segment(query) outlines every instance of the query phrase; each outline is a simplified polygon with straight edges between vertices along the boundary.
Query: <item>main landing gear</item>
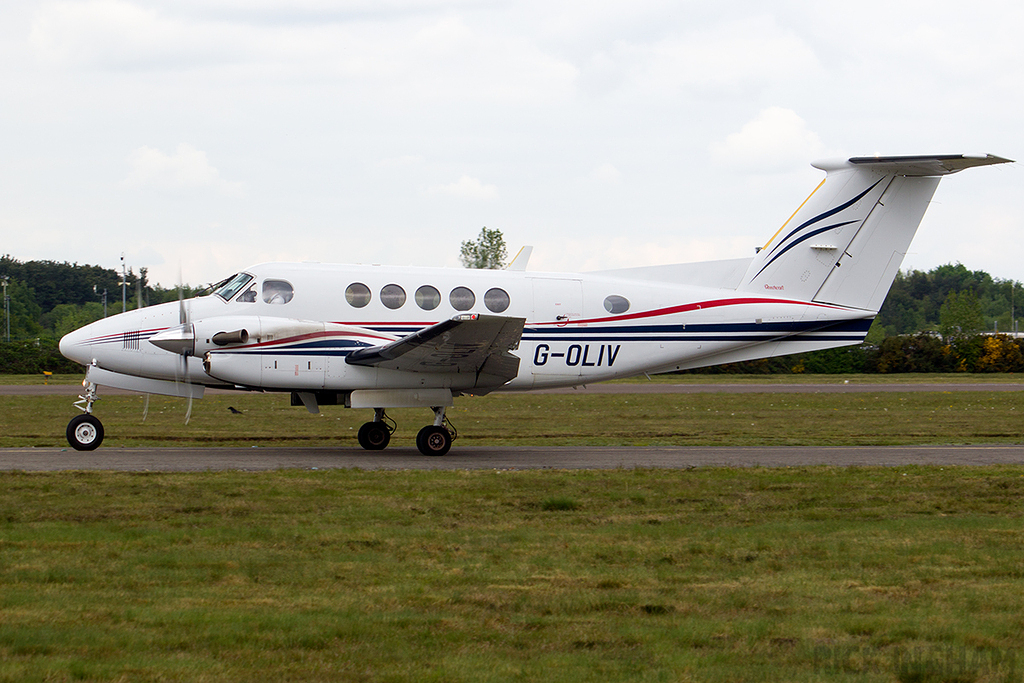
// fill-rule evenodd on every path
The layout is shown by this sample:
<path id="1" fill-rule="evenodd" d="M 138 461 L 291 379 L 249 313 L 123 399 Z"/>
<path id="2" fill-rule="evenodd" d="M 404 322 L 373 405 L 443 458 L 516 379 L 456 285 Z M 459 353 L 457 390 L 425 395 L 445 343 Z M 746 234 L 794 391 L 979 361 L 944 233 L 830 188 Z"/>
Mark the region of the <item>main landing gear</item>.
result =
<path id="1" fill-rule="evenodd" d="M 357 435 L 359 443 L 365 450 L 384 450 L 390 442 L 391 434 L 397 429 L 394 421 L 388 418 L 384 410 L 379 408 L 375 410 L 374 420 L 361 425 Z"/>
<path id="2" fill-rule="evenodd" d="M 81 451 L 90 451 L 95 449 L 102 443 L 104 435 L 104 429 L 99 419 L 92 415 L 92 405 L 98 398 L 95 384 L 87 380 L 82 384 L 85 388 L 85 393 L 79 396 L 79 400 L 74 405 L 84 412 L 71 419 L 66 430 L 66 437 L 69 444 L 75 449 Z"/>
<path id="3" fill-rule="evenodd" d="M 457 436 L 457 432 L 445 416 L 445 407 L 432 407 L 435 416 L 434 423 L 421 429 L 416 438 L 417 447 L 423 455 L 440 456 L 447 454 L 454 440 Z M 361 425 L 358 434 L 359 445 L 368 450 L 382 450 L 386 448 L 396 427 L 394 422 L 386 415 L 383 409 L 375 409 L 374 420 Z"/>

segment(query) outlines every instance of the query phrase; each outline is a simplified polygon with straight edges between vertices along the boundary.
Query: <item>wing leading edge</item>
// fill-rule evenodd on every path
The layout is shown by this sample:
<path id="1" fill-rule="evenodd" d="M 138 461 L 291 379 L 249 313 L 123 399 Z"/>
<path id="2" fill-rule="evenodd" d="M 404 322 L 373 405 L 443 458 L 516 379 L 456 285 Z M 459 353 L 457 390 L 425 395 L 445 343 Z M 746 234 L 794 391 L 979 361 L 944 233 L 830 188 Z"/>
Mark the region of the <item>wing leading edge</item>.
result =
<path id="1" fill-rule="evenodd" d="M 520 359 L 509 352 L 518 348 L 525 322 L 525 318 L 467 314 L 443 321 L 396 341 L 383 345 L 360 349 L 347 356 L 346 361 L 350 364 L 413 372 L 475 374 L 473 388 L 490 390 L 505 384 L 518 374 Z"/>

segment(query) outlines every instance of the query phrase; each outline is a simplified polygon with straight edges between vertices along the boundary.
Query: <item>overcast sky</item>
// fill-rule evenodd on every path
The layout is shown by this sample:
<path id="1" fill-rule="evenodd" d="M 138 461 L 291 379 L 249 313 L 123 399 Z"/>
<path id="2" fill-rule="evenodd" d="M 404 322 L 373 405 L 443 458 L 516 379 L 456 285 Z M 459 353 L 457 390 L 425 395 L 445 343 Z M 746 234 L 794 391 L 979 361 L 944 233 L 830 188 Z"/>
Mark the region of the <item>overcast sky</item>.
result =
<path id="1" fill-rule="evenodd" d="M 512 255 L 523 244 L 535 245 L 530 270 L 582 270 L 748 256 L 776 230 L 822 178 L 811 160 L 871 154 L 984 153 L 1020 159 L 1024 151 L 1024 6 L 1018 1 L 708 2 L 670 1 L 505 2 L 406 0 L 92 0 L 61 2 L 8 0 L 0 5 L 0 251 L 22 260 L 45 259 L 118 267 L 122 251 L 129 265 L 150 267 L 151 279 L 171 287 L 180 273 L 191 284 L 217 280 L 258 261 L 282 260 L 458 266 L 459 244 L 485 227 L 502 229 Z M 922 269 L 955 261 L 998 277 L 1024 280 L 1022 164 L 968 170 L 943 180 L 903 266 Z"/>

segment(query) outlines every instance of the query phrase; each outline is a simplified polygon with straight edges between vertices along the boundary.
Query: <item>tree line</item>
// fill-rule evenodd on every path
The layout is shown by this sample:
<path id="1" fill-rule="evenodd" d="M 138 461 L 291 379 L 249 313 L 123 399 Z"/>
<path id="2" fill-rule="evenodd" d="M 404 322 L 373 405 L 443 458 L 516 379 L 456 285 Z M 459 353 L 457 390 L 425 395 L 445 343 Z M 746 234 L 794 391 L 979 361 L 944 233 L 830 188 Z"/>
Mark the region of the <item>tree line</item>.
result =
<path id="1" fill-rule="evenodd" d="M 991 334 L 1011 331 L 1015 325 L 1017 281 L 994 278 L 984 271 L 971 271 L 960 263 L 939 266 L 928 271 L 913 270 L 899 273 L 863 345 L 709 368 L 701 372 L 806 372 L 811 373 L 894 372 L 1024 372 L 1024 344 L 1012 336 Z M 19 261 L 7 255 L 0 257 L 0 276 L 8 276 L 11 343 L 0 342 L 0 373 L 77 372 L 79 367 L 60 356 L 56 345 L 61 336 L 84 325 L 122 310 L 121 274 L 115 269 L 53 261 Z M 150 283 L 145 267 L 136 272 L 129 270 L 124 278 L 128 309 L 177 300 L 180 291 Z M 490 267 L 504 259 L 504 244 L 499 231 L 483 231 L 477 243 L 462 243 L 462 257 L 467 266 Z M 191 297 L 201 289 L 183 286 L 181 296 Z M 487 254 L 500 250 L 500 256 L 488 259 Z M 102 299 L 106 291 L 106 312 Z"/>
<path id="2" fill-rule="evenodd" d="M 894 373 L 956 373 L 1024 372 L 1024 339 L 1018 339 L 1006 334 L 991 335 L 987 334 L 964 335 L 948 340 L 931 333 L 888 336 L 877 345 L 866 343 L 859 345 L 690 370 L 682 374 L 778 374 L 805 373 L 809 374 Z"/>
<path id="3" fill-rule="evenodd" d="M 1013 332 L 1017 314 L 1016 289 L 1021 283 L 1012 280 L 995 278 L 983 271 L 972 271 L 959 263 L 939 266 L 926 272 L 918 270 L 899 272 L 874 323 L 885 337 L 931 331 L 940 333 L 943 337 L 956 336 L 957 332 L 968 334 L 984 331 Z"/>
<path id="4" fill-rule="evenodd" d="M 57 339 L 71 331 L 105 316 L 122 312 L 122 274 L 115 269 L 53 261 L 18 261 L 7 254 L 0 258 L 0 277 L 7 276 L 10 313 L 10 335 L 12 341 L 46 338 Z M 176 287 L 170 289 L 149 283 L 147 269 L 143 266 L 137 274 L 129 267 L 125 279 L 126 308 L 130 309 L 177 300 L 179 293 Z M 182 296 L 190 296 L 199 290 L 183 286 Z"/>

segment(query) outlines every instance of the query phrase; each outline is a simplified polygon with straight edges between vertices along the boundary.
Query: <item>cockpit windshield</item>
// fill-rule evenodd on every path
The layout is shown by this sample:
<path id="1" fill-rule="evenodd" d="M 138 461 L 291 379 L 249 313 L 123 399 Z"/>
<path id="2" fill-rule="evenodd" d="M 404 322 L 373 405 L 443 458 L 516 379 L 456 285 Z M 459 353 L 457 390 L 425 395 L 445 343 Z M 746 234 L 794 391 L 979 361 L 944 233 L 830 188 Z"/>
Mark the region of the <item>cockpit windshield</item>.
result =
<path id="1" fill-rule="evenodd" d="M 216 289 L 214 293 L 222 298 L 228 302 L 232 297 L 248 283 L 253 280 L 253 276 L 246 273 L 239 273 L 224 281 L 223 285 Z"/>

